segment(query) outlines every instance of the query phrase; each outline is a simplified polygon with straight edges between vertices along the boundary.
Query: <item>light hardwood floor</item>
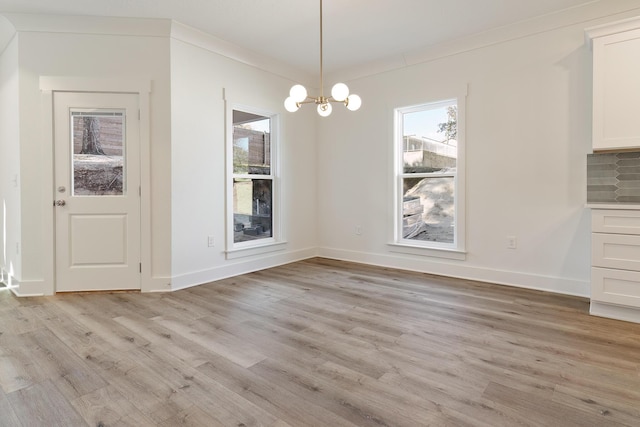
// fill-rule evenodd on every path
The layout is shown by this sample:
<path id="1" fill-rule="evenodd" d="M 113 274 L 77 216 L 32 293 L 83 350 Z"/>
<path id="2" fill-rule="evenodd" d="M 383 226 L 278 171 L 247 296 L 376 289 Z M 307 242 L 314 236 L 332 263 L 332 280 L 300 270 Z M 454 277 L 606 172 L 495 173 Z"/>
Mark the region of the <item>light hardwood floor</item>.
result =
<path id="1" fill-rule="evenodd" d="M 313 259 L 168 294 L 73 294 L 42 298 L 18 299 L 0 290 L 0 426 L 276 426 L 600 426 L 640 426 L 640 325 L 588 316 L 588 300 L 532 291 L 320 259 Z"/>

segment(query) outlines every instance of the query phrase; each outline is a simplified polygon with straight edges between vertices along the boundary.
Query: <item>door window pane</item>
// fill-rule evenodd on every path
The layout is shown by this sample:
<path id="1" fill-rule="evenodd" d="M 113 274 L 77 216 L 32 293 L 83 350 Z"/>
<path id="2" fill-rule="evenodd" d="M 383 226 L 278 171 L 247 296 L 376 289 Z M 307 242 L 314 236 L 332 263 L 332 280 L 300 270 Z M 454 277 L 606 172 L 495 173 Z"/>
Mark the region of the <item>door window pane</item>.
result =
<path id="1" fill-rule="evenodd" d="M 72 177 L 73 189 L 72 196 L 95 196 L 104 195 L 115 196 L 124 195 L 126 167 L 124 163 L 125 143 L 125 120 L 124 111 L 71 111 L 72 147 Z"/>

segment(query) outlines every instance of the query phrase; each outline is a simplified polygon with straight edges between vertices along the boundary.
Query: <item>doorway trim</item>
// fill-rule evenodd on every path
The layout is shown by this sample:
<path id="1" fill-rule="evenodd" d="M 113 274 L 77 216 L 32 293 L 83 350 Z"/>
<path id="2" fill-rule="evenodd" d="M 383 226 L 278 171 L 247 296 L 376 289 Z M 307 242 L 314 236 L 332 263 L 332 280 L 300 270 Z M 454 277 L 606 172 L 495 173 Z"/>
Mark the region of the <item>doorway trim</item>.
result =
<path id="1" fill-rule="evenodd" d="M 42 202 L 44 207 L 43 230 L 44 244 L 49 250 L 44 251 L 43 268 L 44 288 L 43 295 L 55 295 L 55 220 L 52 202 L 55 196 L 54 181 L 54 119 L 53 96 L 55 92 L 125 93 L 138 95 L 140 112 L 140 184 L 141 188 L 140 209 L 141 232 L 140 237 L 140 257 L 142 264 L 141 283 L 141 292 L 147 292 L 156 290 L 153 283 L 151 263 L 151 196 L 150 113 L 150 95 L 153 81 L 142 78 L 91 78 L 40 76 L 42 115 L 43 164 L 46 169 L 43 172 Z"/>

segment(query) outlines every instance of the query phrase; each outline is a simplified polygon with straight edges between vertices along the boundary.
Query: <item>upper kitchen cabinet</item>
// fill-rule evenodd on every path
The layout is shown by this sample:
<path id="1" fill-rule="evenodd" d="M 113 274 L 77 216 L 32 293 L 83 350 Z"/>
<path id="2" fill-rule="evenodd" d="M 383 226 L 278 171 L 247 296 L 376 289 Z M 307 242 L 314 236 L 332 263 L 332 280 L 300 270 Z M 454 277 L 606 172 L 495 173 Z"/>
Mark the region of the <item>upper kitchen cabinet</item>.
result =
<path id="1" fill-rule="evenodd" d="M 587 38 L 591 41 L 593 50 L 593 151 L 627 150 L 640 148 L 640 18 L 634 18 L 592 28 L 586 30 Z"/>

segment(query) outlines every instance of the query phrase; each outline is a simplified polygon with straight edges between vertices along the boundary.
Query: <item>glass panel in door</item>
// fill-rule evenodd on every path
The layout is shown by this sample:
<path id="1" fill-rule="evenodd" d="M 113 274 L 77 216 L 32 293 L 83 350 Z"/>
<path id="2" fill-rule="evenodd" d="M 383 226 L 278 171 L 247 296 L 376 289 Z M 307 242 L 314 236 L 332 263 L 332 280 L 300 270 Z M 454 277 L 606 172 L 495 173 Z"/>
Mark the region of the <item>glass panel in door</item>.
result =
<path id="1" fill-rule="evenodd" d="M 72 136 L 71 140 L 72 150 L 72 196 L 123 196 L 126 190 L 125 139 L 125 112 L 118 110 L 71 110 L 71 116 Z"/>

